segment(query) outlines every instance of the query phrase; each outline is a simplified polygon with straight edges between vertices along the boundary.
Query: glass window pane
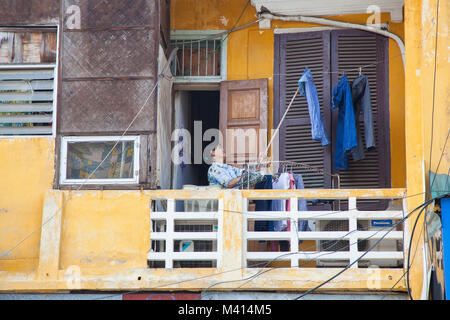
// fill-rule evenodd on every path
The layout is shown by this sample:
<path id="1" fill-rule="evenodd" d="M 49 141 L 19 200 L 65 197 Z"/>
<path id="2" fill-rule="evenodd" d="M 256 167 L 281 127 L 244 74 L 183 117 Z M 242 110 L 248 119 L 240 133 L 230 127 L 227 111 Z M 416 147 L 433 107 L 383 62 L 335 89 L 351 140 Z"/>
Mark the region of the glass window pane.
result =
<path id="1" fill-rule="evenodd" d="M 134 150 L 134 141 L 121 141 L 114 147 L 117 141 L 108 141 L 106 142 L 68 142 L 67 153 L 67 179 L 120 179 L 133 178 Z"/>

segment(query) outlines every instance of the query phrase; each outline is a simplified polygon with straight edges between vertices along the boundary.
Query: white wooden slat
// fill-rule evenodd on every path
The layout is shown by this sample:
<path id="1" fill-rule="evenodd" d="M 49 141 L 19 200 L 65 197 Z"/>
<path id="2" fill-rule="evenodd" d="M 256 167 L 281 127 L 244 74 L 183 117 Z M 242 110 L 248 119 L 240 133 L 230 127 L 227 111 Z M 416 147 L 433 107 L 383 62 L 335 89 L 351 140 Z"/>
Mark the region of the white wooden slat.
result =
<path id="1" fill-rule="evenodd" d="M 218 256 L 216 262 L 216 264 L 218 268 L 222 268 L 223 262 L 222 263 L 223 255 L 223 246 L 225 241 L 223 231 L 223 226 L 226 221 L 224 221 L 224 214 L 223 216 L 224 208 L 224 203 L 223 199 L 219 199 L 218 202 L 218 211 L 219 215 L 218 219 L 217 240 L 216 245 L 217 243 L 217 250 Z M 248 210 L 247 204 L 249 203 L 246 201 L 244 201 L 243 208 L 244 212 Z M 247 229 L 242 229 L 245 230 Z"/>
<path id="2" fill-rule="evenodd" d="M 171 231 L 173 232 L 152 232 L 150 235 L 151 240 L 165 240 L 169 239 L 176 240 L 217 240 L 217 233 L 215 232 L 175 232 Z"/>
<path id="3" fill-rule="evenodd" d="M 288 219 L 290 215 L 300 219 L 335 220 L 347 220 L 352 214 L 356 215 L 357 219 L 363 220 L 376 219 L 401 219 L 403 216 L 403 212 L 398 210 L 394 211 L 342 211 L 338 212 L 328 211 L 300 211 L 296 212 L 278 211 L 266 211 L 248 212 L 244 214 L 247 219 L 262 220 L 281 220 Z"/>
<path id="4" fill-rule="evenodd" d="M 53 79 L 54 75 L 54 70 L 52 69 L 47 69 L 25 70 L 5 70 L 0 68 L 0 80 L 32 80 L 41 79 L 39 80 L 48 79 Z"/>
<path id="5" fill-rule="evenodd" d="M 350 251 L 340 252 L 334 252 L 332 251 L 328 252 L 313 251 L 309 252 L 301 252 L 295 253 L 295 259 L 300 260 L 311 260 L 315 259 L 326 260 L 337 260 L 350 259 L 351 255 Z M 247 259 L 255 261 L 261 260 L 261 261 L 273 259 L 282 260 L 288 260 L 292 259 L 292 255 L 288 254 L 285 252 L 247 252 Z M 393 252 L 374 251 L 370 251 L 364 255 L 363 259 L 378 260 L 391 259 L 395 260 L 399 260 L 403 259 L 403 252 L 399 251 Z M 361 256 L 364 252 L 359 251 L 357 256 Z"/>
<path id="6" fill-rule="evenodd" d="M 162 212 L 152 212 L 150 216 L 151 219 L 167 219 L 168 217 L 172 218 L 176 220 L 217 220 L 218 218 L 218 213 L 216 212 L 174 212 L 170 213 Z"/>
<path id="7" fill-rule="evenodd" d="M 347 240 L 352 238 L 365 239 L 379 239 L 386 235 L 383 239 L 403 239 L 403 231 L 356 231 L 351 233 L 348 231 L 311 231 L 309 232 L 298 232 L 298 238 L 301 240 Z M 290 232 L 247 232 L 247 240 L 290 240 Z"/>
<path id="8" fill-rule="evenodd" d="M 53 99 L 53 91 L 35 91 L 33 92 L 0 92 L 0 101 L 6 101 L 4 102 L 15 101 L 52 101 Z"/>
<path id="9" fill-rule="evenodd" d="M 167 213 L 169 213 L 169 216 L 166 220 L 166 228 L 167 232 L 162 235 L 166 236 L 161 239 L 165 240 L 166 250 L 167 252 L 172 253 L 174 250 L 174 240 L 172 236 L 175 232 L 174 224 L 174 220 L 170 215 L 171 213 L 175 212 L 175 200 L 173 199 L 168 199 L 167 202 Z M 165 267 L 168 268 L 172 268 L 173 266 L 173 260 L 170 256 L 165 258 Z M 150 239 L 153 240 L 153 239 L 157 240 L 158 234 L 159 233 L 151 233 L 150 235 Z"/>
<path id="10" fill-rule="evenodd" d="M 0 134 L 3 135 L 45 135 L 52 134 L 52 127 L 50 126 L 41 126 L 19 127 L 12 127 L 0 126 Z"/>
<path id="11" fill-rule="evenodd" d="M 0 102 L 0 113 L 5 112 L 52 112 L 53 108 L 53 104 L 51 103 L 36 103 L 30 104 L 32 103 L 24 104 L 1 104 Z"/>
<path id="12" fill-rule="evenodd" d="M 1 64 L 0 65 L 0 71 L 5 70 L 39 70 L 48 69 L 52 70 L 55 68 L 56 64 L 52 63 L 43 64 L 39 63 L 40 64 L 31 63 L 17 64 L 3 63 Z"/>
<path id="13" fill-rule="evenodd" d="M 53 114 L 36 114 L 36 112 L 53 112 L 54 86 L 54 65 L 34 65 L 24 64 L 22 65 L 0 65 L 0 135 L 10 136 L 19 135 L 51 135 L 53 132 L 52 128 Z M 32 123 L 35 124 L 50 124 L 48 125 L 41 125 L 27 126 Z M 30 114 L 8 114 L 6 113 L 32 113 Z"/>
<path id="14" fill-rule="evenodd" d="M 0 81 L 0 91 L 11 90 L 29 91 L 34 90 L 53 90 L 53 80 L 37 80 L 25 81 L 16 80 L 12 81 Z"/>
<path id="15" fill-rule="evenodd" d="M 8 115 L 6 116 L 0 116 L 0 123 L 51 123 L 52 121 L 52 115 L 17 115 L 19 116 L 13 115 Z"/>
<path id="16" fill-rule="evenodd" d="M 151 260 L 165 260 L 169 258 L 173 260 L 216 260 L 218 255 L 217 252 L 149 252 L 148 255 L 148 259 Z"/>

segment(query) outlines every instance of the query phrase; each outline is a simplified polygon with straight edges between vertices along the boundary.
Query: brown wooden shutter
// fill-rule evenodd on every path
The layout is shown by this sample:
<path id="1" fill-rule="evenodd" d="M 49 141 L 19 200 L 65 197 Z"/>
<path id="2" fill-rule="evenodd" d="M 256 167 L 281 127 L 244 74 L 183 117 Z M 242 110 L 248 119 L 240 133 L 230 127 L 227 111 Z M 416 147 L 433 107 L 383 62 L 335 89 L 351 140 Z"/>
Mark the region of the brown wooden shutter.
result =
<path id="1" fill-rule="evenodd" d="M 332 70 L 351 70 L 346 72 L 350 84 L 359 74 L 358 67 L 363 66 L 362 73 L 368 76 L 369 80 L 376 148 L 376 152 L 365 152 L 366 159 L 354 163 L 349 156 L 349 170 L 340 170 L 341 180 L 341 186 L 345 188 L 376 188 L 389 186 L 387 156 L 389 152 L 388 105 L 387 92 L 388 88 L 387 65 L 386 61 L 387 40 L 380 36 L 361 31 L 334 31 L 332 35 L 332 45 L 336 54 L 332 56 Z M 361 116 L 358 120 L 360 124 L 361 133 L 364 139 L 364 124 Z M 333 86 L 337 84 L 339 74 L 333 73 Z M 337 120 L 337 113 L 333 113 L 333 125 Z"/>
<path id="2" fill-rule="evenodd" d="M 314 77 L 314 82 L 318 92 L 322 115 L 327 132 L 332 141 L 331 146 L 323 147 L 311 138 L 309 114 L 305 97 L 296 98 L 280 130 L 280 159 L 307 163 L 314 167 L 337 173 L 341 175 L 341 188 L 383 188 L 390 187 L 390 160 L 388 100 L 387 41 L 384 37 L 367 32 L 352 30 L 335 30 L 331 31 L 311 32 L 293 34 L 281 34 L 275 36 L 274 95 L 274 128 L 284 113 L 297 87 L 297 82 L 305 68 L 309 67 Z M 369 78 L 376 144 L 376 152 L 365 152 L 366 159 L 355 163 L 350 159 L 348 170 L 335 171 L 332 167 L 334 156 L 335 137 L 338 112 L 332 112 L 330 101 L 331 93 L 339 78 L 339 71 L 353 69 L 346 72 L 350 82 L 358 76 L 360 66 L 365 66 L 362 70 Z M 298 169 L 293 171 L 303 174 L 306 188 L 327 188 L 331 186 L 330 179 L 326 176 L 312 174 L 305 170 Z M 386 206 L 386 201 L 372 202 L 368 201 L 358 208 L 381 209 Z M 364 123 L 360 127 L 364 139 Z M 345 208 L 345 203 L 341 203 L 341 208 Z"/>
<path id="3" fill-rule="evenodd" d="M 349 169 L 337 171 L 341 178 L 341 188 L 385 188 L 390 187 L 389 134 L 388 98 L 387 53 L 387 39 L 381 36 L 366 32 L 354 30 L 340 30 L 332 32 L 331 54 L 333 75 L 332 79 L 333 87 L 337 84 L 339 77 L 338 70 L 345 70 L 350 84 L 359 74 L 358 67 L 363 66 L 362 73 L 368 76 L 370 89 L 376 152 L 368 152 L 365 146 L 364 133 L 364 124 L 362 116 L 358 119 L 363 140 L 365 155 L 365 159 L 355 163 L 349 155 Z M 386 201 L 366 202 L 365 208 L 381 209 L 386 206 Z M 336 128 L 338 112 L 333 113 L 333 127 Z"/>
<path id="4" fill-rule="evenodd" d="M 330 51 L 330 31 L 322 32 L 309 32 L 293 34 L 276 35 L 275 41 L 274 116 L 274 127 L 277 126 L 298 87 L 298 81 L 307 66 L 311 71 L 318 94 L 321 113 L 328 136 L 331 138 L 330 117 L 330 82 L 329 77 L 330 61 L 329 57 Z M 312 139 L 310 119 L 306 97 L 298 94 L 280 129 L 280 160 L 284 160 L 305 163 L 313 167 L 330 172 L 330 146 L 323 147 L 321 142 Z M 331 180 L 328 176 L 298 167 L 292 171 L 302 174 L 306 188 L 331 188 Z"/>
<path id="5" fill-rule="evenodd" d="M 267 131 L 267 110 L 268 102 L 267 97 L 268 79 L 256 79 L 253 80 L 225 81 L 221 83 L 220 100 L 220 131 L 222 132 L 224 148 L 226 147 L 226 159 L 227 163 L 257 162 L 259 153 L 264 151 L 266 145 Z M 256 146 L 249 140 L 245 141 L 246 137 L 241 134 L 243 133 L 252 134 L 252 129 L 256 135 L 255 140 Z M 237 142 L 245 142 L 244 149 L 237 150 Z M 248 135 L 246 139 L 250 139 Z"/>

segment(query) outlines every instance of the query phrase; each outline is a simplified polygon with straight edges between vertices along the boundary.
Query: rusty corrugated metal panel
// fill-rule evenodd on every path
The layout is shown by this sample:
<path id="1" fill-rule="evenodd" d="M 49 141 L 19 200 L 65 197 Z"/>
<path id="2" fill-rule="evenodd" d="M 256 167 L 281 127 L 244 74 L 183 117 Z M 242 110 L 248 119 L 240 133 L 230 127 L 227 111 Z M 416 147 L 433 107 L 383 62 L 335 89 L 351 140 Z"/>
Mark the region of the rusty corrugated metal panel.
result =
<path id="1" fill-rule="evenodd" d="M 60 11 L 60 0 L 0 0 L 0 25 L 32 25 L 30 24 L 36 25 L 56 23 L 59 21 Z"/>
<path id="2" fill-rule="evenodd" d="M 131 1 L 127 0 L 63 0 L 64 4 L 64 13 L 70 5 L 77 5 L 80 9 L 81 25 L 81 29 L 102 28 L 115 28 L 139 26 L 155 27 L 156 29 L 158 21 L 157 17 L 158 13 L 157 1 L 153 0 L 135 0 Z"/>
<path id="3" fill-rule="evenodd" d="M 86 77 L 112 77 L 143 76 L 154 77 L 156 60 L 154 55 L 155 49 L 155 30 L 142 30 L 93 31 L 75 32 L 64 32 L 63 39 L 64 49 L 62 53 L 62 71 L 63 79 L 69 78 Z"/>
<path id="4" fill-rule="evenodd" d="M 64 0 L 64 13 L 70 5 L 79 5 L 81 21 L 80 29 L 68 29 L 66 24 L 63 29 L 61 50 L 62 82 L 58 130 L 59 134 L 120 134 L 126 129 L 150 94 L 156 79 L 159 36 L 159 23 L 158 2 L 153 0 L 135 0 L 132 6 L 127 0 L 78 0 L 72 1 Z M 145 109 L 138 117 L 131 127 L 130 132 L 147 133 L 156 131 L 155 117 L 156 91 L 153 96 L 148 100 Z"/>
<path id="5" fill-rule="evenodd" d="M 154 188 L 155 176 L 154 172 L 156 141 L 153 134 L 156 130 L 156 90 L 150 95 L 157 79 L 157 62 L 160 37 L 159 22 L 159 0 L 133 0 L 132 4 L 127 0 L 62 0 L 63 6 L 62 11 L 63 15 L 71 5 L 76 5 L 80 10 L 80 25 L 75 29 L 70 29 L 71 25 L 66 23 L 69 16 L 65 13 L 61 37 L 60 54 L 61 59 L 60 78 L 60 90 L 58 114 L 58 133 L 62 135 L 121 135 L 126 129 L 128 134 L 140 134 L 145 136 L 149 143 L 142 143 L 141 165 L 142 169 L 139 185 Z M 141 109 L 145 102 L 145 108 Z"/>
<path id="6" fill-rule="evenodd" d="M 127 128 L 146 100 L 155 83 L 153 79 L 143 80 L 116 80 L 103 80 L 63 81 L 62 86 L 61 106 L 59 109 L 59 134 L 120 134 Z M 145 108 L 136 119 L 127 133 L 138 133 L 151 132 L 155 130 L 154 123 L 154 103 L 152 99 L 149 99 Z"/>

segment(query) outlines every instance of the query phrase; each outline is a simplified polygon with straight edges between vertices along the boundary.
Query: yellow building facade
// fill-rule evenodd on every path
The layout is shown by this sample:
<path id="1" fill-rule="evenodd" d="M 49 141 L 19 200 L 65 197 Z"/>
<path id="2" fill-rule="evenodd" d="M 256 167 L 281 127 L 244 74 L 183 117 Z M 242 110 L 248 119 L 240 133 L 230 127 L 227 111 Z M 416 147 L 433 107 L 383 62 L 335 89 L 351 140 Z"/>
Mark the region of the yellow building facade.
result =
<path id="1" fill-rule="evenodd" d="M 213 285 L 218 290 L 233 290 L 237 285 L 230 281 L 251 277 L 255 271 L 242 267 L 243 241 L 241 231 L 246 225 L 242 217 L 231 213 L 244 211 L 242 199 L 263 197 L 264 193 L 226 190 L 206 193 L 176 190 L 59 190 L 54 188 L 57 160 L 57 145 L 55 137 L 0 137 L 0 292 L 56 292 L 70 290 L 183 290 L 200 291 Z M 425 201 L 425 192 L 429 190 L 429 171 L 448 175 L 450 161 L 448 153 L 449 108 L 448 57 L 448 1 L 439 1 L 438 17 L 436 1 L 413 0 L 404 2 L 404 22 L 392 22 L 390 14 L 382 11 L 379 22 L 389 24 L 389 31 L 399 36 L 405 43 L 405 66 L 398 45 L 390 38 L 388 46 L 390 152 L 391 189 L 327 190 L 307 190 L 294 193 L 272 193 L 273 198 L 291 197 L 347 199 L 374 198 L 404 199 L 404 212 L 409 212 Z M 220 238 L 222 254 L 220 268 L 152 269 L 147 268 L 147 259 L 151 246 L 151 202 L 160 199 L 213 198 L 221 200 L 223 210 Z M 268 129 L 273 129 L 274 38 L 274 30 L 322 27 L 315 24 L 282 21 L 273 19 L 269 28 L 260 28 L 258 23 L 230 33 L 227 40 L 226 71 L 228 80 L 268 79 Z M 172 0 L 170 6 L 170 31 L 195 30 L 231 30 L 247 0 Z M 340 268 L 280 268 L 259 277 L 241 288 L 248 290 L 304 291 L 314 287 L 339 272 Z M 398 281 L 405 271 L 401 268 L 386 268 L 379 271 L 376 287 L 372 285 L 372 270 L 356 268 L 348 270 L 318 291 L 348 292 L 363 291 L 385 292 L 393 287 L 394 291 L 406 292 L 405 281 Z M 421 256 L 423 244 L 417 233 L 414 247 L 419 243 L 418 255 L 411 269 L 411 288 L 415 299 L 422 297 L 424 267 Z M 365 25 L 371 13 L 327 15 L 326 19 Z M 257 10 L 250 4 L 241 17 L 239 26 L 257 20 Z M 405 239 L 412 227 L 417 211 L 405 224 Z M 78 283 L 70 282 L 75 274 Z"/>

